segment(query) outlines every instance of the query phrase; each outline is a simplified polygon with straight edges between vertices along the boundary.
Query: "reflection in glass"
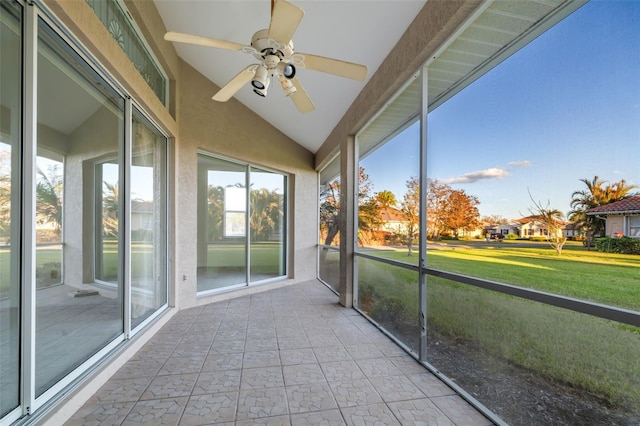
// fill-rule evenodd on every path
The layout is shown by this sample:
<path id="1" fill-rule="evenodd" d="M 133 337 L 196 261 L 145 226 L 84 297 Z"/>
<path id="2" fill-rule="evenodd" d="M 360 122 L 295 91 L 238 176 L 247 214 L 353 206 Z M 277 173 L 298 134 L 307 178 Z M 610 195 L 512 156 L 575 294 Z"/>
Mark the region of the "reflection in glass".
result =
<path id="1" fill-rule="evenodd" d="M 246 196 L 246 166 L 202 155 L 198 155 L 198 282 L 197 287 L 199 292 L 221 288 L 239 284 L 247 284 L 246 256 L 246 211 L 247 207 Z"/>
<path id="2" fill-rule="evenodd" d="M 95 229 L 96 234 L 95 279 L 108 284 L 117 283 L 118 277 L 119 261 L 118 263 L 119 243 L 118 237 L 119 231 L 119 193 L 118 189 L 119 169 L 117 160 L 106 161 L 95 164 L 95 193 L 96 197 L 95 220 L 97 225 Z"/>
<path id="3" fill-rule="evenodd" d="M 0 418 L 19 405 L 19 368 L 20 342 L 19 338 L 20 326 L 20 276 L 19 272 L 20 230 L 20 176 L 19 157 L 21 138 L 20 134 L 22 105 L 21 98 L 21 38 L 20 34 L 22 15 L 22 10 L 16 2 L 4 2 L 0 2 L 0 235 Z"/>
<path id="4" fill-rule="evenodd" d="M 36 396 L 40 395 L 105 346 L 123 332 L 122 284 L 119 271 L 119 250 L 117 238 L 121 235 L 120 228 L 119 162 L 123 136 L 124 99 L 112 92 L 104 81 L 94 72 L 41 20 L 39 24 L 38 55 L 38 112 L 37 150 L 42 157 L 57 161 L 57 175 L 64 190 L 55 194 L 63 198 L 58 204 L 65 207 L 61 222 L 57 225 L 64 246 L 62 266 L 61 285 L 40 288 L 36 295 L 35 378 Z M 44 211 L 43 199 L 37 199 L 36 212 Z M 64 109 L 60 104 L 64 99 Z"/>
<path id="5" fill-rule="evenodd" d="M 326 167 L 320 173 L 320 201 L 319 244 L 339 246 L 340 232 L 338 219 L 340 208 L 340 157 L 338 156 Z"/>
<path id="6" fill-rule="evenodd" d="M 61 284 L 63 280 L 63 274 L 62 265 L 64 244 L 62 238 L 63 200 L 64 183 L 63 174 L 64 166 L 61 156 L 54 153 L 49 153 L 42 151 L 36 160 L 36 288 L 40 289 L 49 286 Z"/>
<path id="7" fill-rule="evenodd" d="M 167 138 L 162 134 L 135 109 L 133 119 L 133 128 L 131 182 L 131 305 L 132 327 L 136 326 L 159 308 L 167 303 L 167 249 L 166 204 L 167 182 L 166 167 Z"/>
<path id="8" fill-rule="evenodd" d="M 285 203 L 286 177 L 280 174 L 252 168 L 250 172 L 251 182 L 250 189 L 250 281 L 253 282 L 285 275 L 285 245 L 286 237 L 285 216 L 286 208 Z"/>

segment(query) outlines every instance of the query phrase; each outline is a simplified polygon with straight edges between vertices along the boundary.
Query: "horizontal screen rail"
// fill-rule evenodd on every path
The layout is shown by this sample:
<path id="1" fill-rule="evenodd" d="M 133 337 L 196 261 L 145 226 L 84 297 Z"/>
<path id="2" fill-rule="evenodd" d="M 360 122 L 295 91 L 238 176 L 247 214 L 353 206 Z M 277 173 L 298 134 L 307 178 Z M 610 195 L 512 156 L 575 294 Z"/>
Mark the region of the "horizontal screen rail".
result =
<path id="1" fill-rule="evenodd" d="M 381 257 L 371 255 L 360 252 L 356 252 L 355 255 L 357 257 L 361 257 L 372 260 L 387 264 L 394 266 L 400 267 L 414 271 L 418 272 L 420 268 L 416 265 L 406 263 Z"/>

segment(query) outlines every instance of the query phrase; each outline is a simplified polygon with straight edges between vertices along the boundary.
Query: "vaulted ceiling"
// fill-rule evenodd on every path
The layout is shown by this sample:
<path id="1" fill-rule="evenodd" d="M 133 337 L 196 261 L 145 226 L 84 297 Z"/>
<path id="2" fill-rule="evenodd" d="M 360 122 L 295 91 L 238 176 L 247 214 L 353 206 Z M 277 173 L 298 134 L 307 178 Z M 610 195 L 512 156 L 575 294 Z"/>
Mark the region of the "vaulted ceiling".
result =
<path id="1" fill-rule="evenodd" d="M 367 80 L 359 82 L 307 69 L 298 69 L 297 75 L 316 107 L 312 112 L 301 114 L 275 81 L 265 98 L 254 95 L 249 84 L 241 89 L 234 97 L 311 152 L 316 152 L 425 4 L 424 0 L 289 0 L 306 12 L 293 38 L 296 52 L 303 52 L 367 65 L 369 71 Z M 437 52 L 429 66 L 429 104 L 435 107 L 584 3 L 580 1 L 554 0 L 495 0 L 484 3 L 465 26 Z M 249 45 L 254 32 L 269 27 L 271 5 L 269 0 L 154 0 L 167 30 L 226 40 Z M 221 88 L 241 70 L 257 60 L 251 54 L 179 43 L 175 43 L 178 55 Z M 377 127 L 362 135 L 364 143 L 374 143 L 419 111 L 419 79 L 413 82 L 404 93 L 389 104 L 388 111 L 379 117 Z"/>

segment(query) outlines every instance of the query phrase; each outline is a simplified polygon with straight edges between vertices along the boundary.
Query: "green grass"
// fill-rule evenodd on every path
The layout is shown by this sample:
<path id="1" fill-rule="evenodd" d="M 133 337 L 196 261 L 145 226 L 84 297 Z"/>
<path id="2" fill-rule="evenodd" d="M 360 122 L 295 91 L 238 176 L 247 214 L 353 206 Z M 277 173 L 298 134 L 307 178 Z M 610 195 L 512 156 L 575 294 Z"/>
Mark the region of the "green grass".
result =
<path id="1" fill-rule="evenodd" d="M 472 351 L 502 360 L 531 372 L 603 397 L 615 406 L 638 412 L 640 402 L 640 329 L 550 306 L 430 276 L 427 282 L 427 320 L 429 333 L 468 348 Z M 640 260 L 638 256 L 613 255 L 589 251 L 573 246 L 558 256 L 548 247 L 519 247 L 502 244 L 493 248 L 451 244 L 440 250 L 430 250 L 427 259 L 430 267 L 505 282 L 636 309 L 640 306 L 639 286 Z M 411 347 L 416 347 L 419 334 L 415 325 L 418 319 L 417 274 L 412 271 L 365 259 L 359 261 L 359 305 L 374 319 Z M 418 255 L 408 258 L 405 250 L 367 250 L 371 254 L 415 264 Z"/>
<path id="2" fill-rule="evenodd" d="M 261 242 L 251 244 L 251 257 L 252 273 L 258 275 L 281 275 L 281 242 Z M 209 266 L 218 267 L 244 267 L 244 244 L 226 244 L 224 245 L 210 245 L 208 249 L 208 260 Z M 153 246 L 149 243 L 133 243 L 131 257 L 132 279 L 151 276 L 153 272 Z M 119 254 L 117 241 L 104 241 L 103 246 L 103 269 L 102 280 L 117 280 Z M 57 248 L 42 248 L 37 250 L 36 267 L 42 277 L 49 276 L 53 263 L 61 264 L 61 250 Z M 7 297 L 10 283 L 10 254 L 8 249 L 0 249 L 0 298 Z M 50 280 L 50 284 L 59 282 L 59 280 Z M 45 278 L 39 278 L 44 284 Z"/>
<path id="3" fill-rule="evenodd" d="M 640 311 L 640 256 L 604 253 L 587 250 L 580 246 L 573 245 L 566 248 L 561 255 L 557 255 L 554 250 L 543 244 L 538 247 L 519 247 L 505 243 L 486 246 L 480 244 L 453 244 L 449 243 L 440 245 L 438 249 L 429 249 L 427 255 L 427 266 L 433 268 L 524 287 L 624 308 Z M 378 256 L 414 264 L 418 262 L 418 256 L 407 257 L 406 249 L 362 250 Z"/>
<path id="4" fill-rule="evenodd" d="M 208 246 L 207 263 L 209 267 L 245 267 L 245 249 L 244 244 L 213 244 Z M 252 269 L 262 272 L 268 270 L 279 269 L 281 253 L 281 243 L 277 242 L 262 242 L 258 243 L 252 243 L 250 252 Z"/>

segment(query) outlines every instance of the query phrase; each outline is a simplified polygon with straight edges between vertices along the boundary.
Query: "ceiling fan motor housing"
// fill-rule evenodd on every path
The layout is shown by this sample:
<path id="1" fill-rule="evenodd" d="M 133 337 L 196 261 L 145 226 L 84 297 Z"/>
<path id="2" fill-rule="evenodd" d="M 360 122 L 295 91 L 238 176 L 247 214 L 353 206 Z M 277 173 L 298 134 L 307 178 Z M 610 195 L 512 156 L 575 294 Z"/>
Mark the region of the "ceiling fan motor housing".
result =
<path id="1" fill-rule="evenodd" d="M 255 33 L 252 38 L 251 45 L 256 51 L 255 55 L 257 59 L 261 60 L 265 59 L 269 55 L 274 55 L 281 60 L 292 57 L 294 51 L 294 47 L 292 41 L 290 41 L 286 44 L 280 42 L 276 40 L 269 38 L 269 29 L 263 29 Z"/>

